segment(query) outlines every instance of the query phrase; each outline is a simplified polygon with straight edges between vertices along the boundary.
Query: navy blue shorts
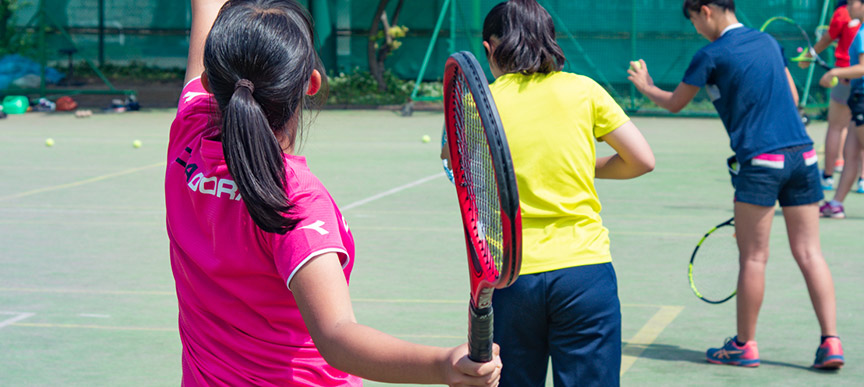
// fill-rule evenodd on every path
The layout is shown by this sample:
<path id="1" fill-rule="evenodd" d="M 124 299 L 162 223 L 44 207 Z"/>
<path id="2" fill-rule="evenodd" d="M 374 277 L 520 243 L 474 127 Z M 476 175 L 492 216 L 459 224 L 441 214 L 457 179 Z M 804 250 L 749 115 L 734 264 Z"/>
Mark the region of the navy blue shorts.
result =
<path id="1" fill-rule="evenodd" d="M 521 275 L 512 286 L 493 292 L 494 320 L 494 341 L 501 346 L 501 358 L 505 365 L 502 371 L 500 387 L 545 386 L 548 364 L 551 356 L 554 386 L 619 386 L 622 349 L 620 305 L 617 292 L 617 279 L 611 263 L 606 263 L 561 269 L 542 273 Z"/>
<path id="2" fill-rule="evenodd" d="M 777 201 L 783 206 L 794 206 L 810 204 L 818 202 L 824 198 L 820 183 L 819 171 L 817 163 L 818 157 L 813 149 L 812 145 L 801 145 L 776 150 L 756 156 L 752 159 L 741 162 L 737 176 L 733 176 L 733 184 L 735 188 L 735 201 L 756 205 L 769 207 L 774 206 Z"/>

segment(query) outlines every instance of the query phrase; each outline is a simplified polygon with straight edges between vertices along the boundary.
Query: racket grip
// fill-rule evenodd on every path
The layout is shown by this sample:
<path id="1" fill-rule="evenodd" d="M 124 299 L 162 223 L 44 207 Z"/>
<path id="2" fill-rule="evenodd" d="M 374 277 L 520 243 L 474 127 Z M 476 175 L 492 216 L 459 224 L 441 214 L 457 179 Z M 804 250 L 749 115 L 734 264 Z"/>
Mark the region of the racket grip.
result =
<path id="1" fill-rule="evenodd" d="M 469 308 L 470 311 L 468 344 L 469 348 L 469 359 L 475 362 L 482 363 L 491 361 L 493 357 L 493 310 L 491 306 L 484 308 L 476 309 L 472 303 Z"/>

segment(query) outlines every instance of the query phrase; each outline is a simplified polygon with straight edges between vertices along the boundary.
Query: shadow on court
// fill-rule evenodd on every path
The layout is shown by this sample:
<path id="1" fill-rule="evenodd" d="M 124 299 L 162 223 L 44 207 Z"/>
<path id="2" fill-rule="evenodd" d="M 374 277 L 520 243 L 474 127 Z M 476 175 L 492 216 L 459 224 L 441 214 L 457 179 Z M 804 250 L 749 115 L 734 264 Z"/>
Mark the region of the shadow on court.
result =
<path id="1" fill-rule="evenodd" d="M 651 359 L 669 361 L 684 361 L 712 366 L 721 366 L 708 363 L 704 351 L 688 349 L 673 345 L 659 344 L 652 344 L 648 345 L 629 345 L 624 347 L 623 351 L 623 355 L 628 355 Z M 792 368 L 817 373 L 835 373 L 836 371 L 819 370 L 808 366 L 783 362 L 774 361 L 763 358 L 760 361 L 761 365 L 785 367 Z"/>

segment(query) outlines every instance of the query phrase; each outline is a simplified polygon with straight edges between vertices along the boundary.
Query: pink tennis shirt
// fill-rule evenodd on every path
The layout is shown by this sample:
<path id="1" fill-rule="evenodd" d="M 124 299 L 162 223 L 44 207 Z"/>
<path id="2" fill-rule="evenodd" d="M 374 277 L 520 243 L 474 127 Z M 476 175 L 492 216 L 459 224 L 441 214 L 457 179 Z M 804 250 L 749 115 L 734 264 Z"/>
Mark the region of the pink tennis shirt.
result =
<path id="1" fill-rule="evenodd" d="M 171 260 L 179 306 L 179 332 L 182 345 L 183 386 L 362 386 L 361 379 L 330 367 L 317 350 L 304 323 L 292 293 L 287 285 L 299 269 L 312 258 L 327 252 L 336 252 L 342 262 L 345 277 L 348 282 L 354 261 L 353 238 L 335 202 L 322 184 L 311 172 L 302 156 L 285 155 L 287 195 L 301 221 L 294 230 L 283 235 L 263 232 L 253 222 L 228 171 L 220 142 L 209 139 L 219 131 L 213 123 L 219 108 L 197 78 L 184 87 L 170 133 L 165 188 L 167 223 Z"/>

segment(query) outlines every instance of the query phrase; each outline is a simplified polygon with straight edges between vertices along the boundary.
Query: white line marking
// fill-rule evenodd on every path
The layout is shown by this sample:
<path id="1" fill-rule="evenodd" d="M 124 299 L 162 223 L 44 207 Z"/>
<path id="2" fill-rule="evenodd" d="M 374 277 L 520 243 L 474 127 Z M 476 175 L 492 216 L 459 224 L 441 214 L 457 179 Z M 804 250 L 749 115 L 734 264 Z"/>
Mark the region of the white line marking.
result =
<path id="1" fill-rule="evenodd" d="M 5 312 L 0 312 L 0 314 L 11 315 L 18 315 L 2 321 L 0 321 L 0 328 L 10 325 L 18 321 L 20 321 L 33 316 L 36 313 L 20 312 L 9 312 L 3 311 Z"/>
<path id="2" fill-rule="evenodd" d="M 436 178 L 440 178 L 444 176 L 440 171 L 438 173 L 428 176 L 395 188 L 369 197 L 349 204 L 341 208 L 344 212 L 351 209 L 396 193 L 415 186 L 419 185 Z"/>
<path id="3" fill-rule="evenodd" d="M 77 316 L 83 317 L 102 318 L 110 318 L 110 315 L 104 314 L 85 313 L 81 313 Z"/>

